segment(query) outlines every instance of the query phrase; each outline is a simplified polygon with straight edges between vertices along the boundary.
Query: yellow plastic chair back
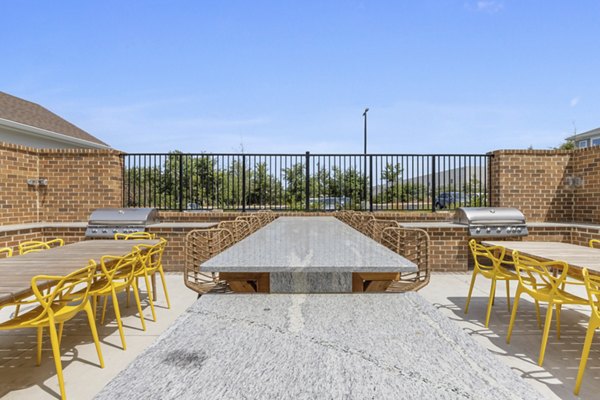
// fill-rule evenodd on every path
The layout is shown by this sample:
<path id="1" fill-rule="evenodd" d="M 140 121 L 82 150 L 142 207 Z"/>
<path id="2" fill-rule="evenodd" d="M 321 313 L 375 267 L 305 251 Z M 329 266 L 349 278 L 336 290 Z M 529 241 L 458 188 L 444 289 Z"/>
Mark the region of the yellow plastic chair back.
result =
<path id="1" fill-rule="evenodd" d="M 566 280 L 568 271 L 568 264 L 561 261 L 551 261 L 543 262 L 520 254 L 516 251 L 513 251 L 513 258 L 517 272 L 518 279 L 522 286 L 523 290 L 536 300 L 547 302 L 551 300 L 560 293 L 560 289 Z"/>
<path id="2" fill-rule="evenodd" d="M 115 280 L 123 281 L 125 284 L 129 285 L 133 279 L 135 267 L 136 267 L 139 260 L 140 255 L 138 250 L 135 250 L 126 256 L 118 256 L 106 255 L 101 257 L 100 269 L 96 271 L 94 281 L 105 282 L 106 286 L 103 288 L 99 287 L 94 291 L 104 291 L 111 286 L 111 283 Z"/>
<path id="3" fill-rule="evenodd" d="M 142 244 L 135 246 L 135 249 L 140 252 L 141 256 L 142 263 L 144 264 L 147 274 L 150 275 L 157 271 L 162 264 L 162 258 L 167 242 L 164 238 L 161 238 L 159 242 L 155 245 L 150 245 Z"/>
<path id="4" fill-rule="evenodd" d="M 34 325 L 38 321 L 45 319 L 50 314 L 56 314 L 60 313 L 58 320 L 67 320 L 82 310 L 88 299 L 89 291 L 97 264 L 91 259 L 85 268 L 73 272 L 65 276 L 60 276 L 40 275 L 32 278 L 32 290 L 37 300 L 44 309 L 44 312 L 30 322 Z M 45 295 L 38 285 L 45 281 L 55 281 Z M 54 309 L 57 305 L 63 306 L 58 312 Z M 68 307 L 68 313 L 63 312 Z"/>
<path id="5" fill-rule="evenodd" d="M 479 269 L 482 274 L 488 278 L 502 266 L 502 263 L 506 263 L 505 256 L 506 249 L 501 246 L 487 246 L 477 243 L 475 239 L 471 239 L 469 242 L 469 246 L 473 257 L 475 268 Z M 482 260 L 487 260 L 487 263 L 483 263 Z"/>
<path id="6" fill-rule="evenodd" d="M 150 240 L 152 239 L 156 239 L 156 235 L 152 233 L 148 232 L 134 232 L 129 234 L 121 233 L 117 233 L 114 235 L 114 239 L 117 240 L 142 240 L 146 239 Z"/>
<path id="7" fill-rule="evenodd" d="M 26 254 L 32 252 L 40 251 L 49 249 L 53 247 L 59 247 L 64 245 L 64 240 L 59 238 L 48 241 L 31 241 L 21 242 L 18 246 L 20 256 L 21 255 Z"/>
<path id="8" fill-rule="evenodd" d="M 591 346 L 596 329 L 600 327 L 600 276 L 590 275 L 588 269 L 584 267 L 582 273 L 585 284 L 589 302 L 591 309 L 591 314 L 587 332 L 583 348 L 578 374 L 574 391 L 575 396 L 579 394 L 580 389 Z"/>
<path id="9" fill-rule="evenodd" d="M 3 247 L 5 248 L 0 248 L 0 258 L 5 258 L 12 257 L 13 253 L 13 252 L 12 248 L 8 247 Z"/>
<path id="10" fill-rule="evenodd" d="M 598 239 L 591 239 L 589 242 L 589 247 L 594 248 L 600 248 L 600 240 Z"/>

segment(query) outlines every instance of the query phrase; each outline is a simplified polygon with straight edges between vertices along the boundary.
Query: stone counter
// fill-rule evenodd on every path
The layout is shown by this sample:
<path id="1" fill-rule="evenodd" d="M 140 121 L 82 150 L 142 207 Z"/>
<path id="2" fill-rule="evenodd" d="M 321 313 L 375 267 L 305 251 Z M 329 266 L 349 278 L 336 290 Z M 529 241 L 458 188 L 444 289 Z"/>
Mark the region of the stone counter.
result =
<path id="1" fill-rule="evenodd" d="M 540 395 L 512 370 L 416 293 L 399 294 L 272 295 L 206 295 L 193 305 L 158 340 L 106 386 L 95 398 L 99 400 L 126 399 L 435 399 L 542 399 Z"/>

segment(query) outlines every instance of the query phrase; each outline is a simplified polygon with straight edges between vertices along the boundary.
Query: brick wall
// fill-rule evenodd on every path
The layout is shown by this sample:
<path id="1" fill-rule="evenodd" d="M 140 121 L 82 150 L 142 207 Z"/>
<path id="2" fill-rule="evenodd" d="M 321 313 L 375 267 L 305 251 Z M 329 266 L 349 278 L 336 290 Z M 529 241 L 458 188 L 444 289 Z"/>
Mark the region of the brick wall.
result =
<path id="1" fill-rule="evenodd" d="M 91 211 L 97 208 L 122 206 L 122 160 L 116 150 L 68 149 L 59 150 L 41 150 L 39 154 L 40 174 L 48 179 L 48 187 L 41 189 L 40 213 L 44 221 L 51 222 L 69 222 L 86 221 Z"/>
<path id="2" fill-rule="evenodd" d="M 572 206 L 573 220 L 580 222 L 595 223 L 600 223 L 600 147 L 596 146 L 590 148 L 575 150 L 573 154 L 574 161 L 573 164 L 572 176 L 581 181 L 571 189 L 574 193 L 574 200 Z"/>
<path id="3" fill-rule="evenodd" d="M 35 189 L 27 185 L 27 179 L 30 178 L 38 177 L 38 160 L 37 155 L 34 150 L 23 146 L 15 145 L 10 145 L 0 142 L 0 225 L 16 224 L 36 222 L 38 218 L 37 210 L 38 198 L 38 194 Z"/>
<path id="4" fill-rule="evenodd" d="M 492 201 L 494 206 L 507 206 L 516 207 L 523 211 L 528 221 L 535 222 L 549 221 L 558 222 L 579 222 L 600 224 L 600 152 L 600 146 L 571 151 L 559 150 L 505 150 L 495 151 L 490 162 L 490 169 L 492 181 Z"/>
<path id="5" fill-rule="evenodd" d="M 502 150 L 494 152 L 490 163 L 492 198 L 493 207 L 516 207 L 524 213 L 527 220 L 531 222 L 554 221 L 573 221 L 572 205 L 573 197 L 573 191 L 567 187 L 565 178 L 570 175 L 573 168 L 572 152 L 555 150 Z"/>
<path id="6" fill-rule="evenodd" d="M 122 203 L 122 176 L 120 152 L 112 150 L 76 149 L 36 149 L 0 142 L 0 218 L 0 225 L 18 224 L 47 221 L 54 222 L 66 222 L 85 221 L 93 209 L 101 207 L 119 207 Z M 33 186 L 26 184 L 29 178 L 48 178 L 48 186 Z"/>

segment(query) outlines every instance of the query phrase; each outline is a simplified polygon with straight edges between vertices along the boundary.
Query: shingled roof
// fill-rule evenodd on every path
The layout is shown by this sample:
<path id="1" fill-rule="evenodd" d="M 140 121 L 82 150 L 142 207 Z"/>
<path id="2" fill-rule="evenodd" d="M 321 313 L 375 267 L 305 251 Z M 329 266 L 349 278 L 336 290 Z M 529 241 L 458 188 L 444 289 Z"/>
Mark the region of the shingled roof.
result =
<path id="1" fill-rule="evenodd" d="M 42 129 L 56 133 L 106 146 L 110 146 L 109 145 L 67 121 L 45 108 L 39 105 L 0 91 L 0 118 L 26 125 Z"/>

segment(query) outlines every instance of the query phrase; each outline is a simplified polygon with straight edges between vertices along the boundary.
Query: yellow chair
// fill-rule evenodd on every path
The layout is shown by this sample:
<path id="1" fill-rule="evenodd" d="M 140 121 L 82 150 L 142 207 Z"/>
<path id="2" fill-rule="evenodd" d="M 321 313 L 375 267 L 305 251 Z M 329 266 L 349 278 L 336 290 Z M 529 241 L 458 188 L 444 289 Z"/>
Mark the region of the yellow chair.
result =
<path id="1" fill-rule="evenodd" d="M 520 297 L 522 293 L 528 294 L 537 301 L 548 303 L 547 311 L 545 320 L 538 364 L 542 367 L 554 308 L 556 308 L 557 338 L 560 338 L 560 313 L 562 305 L 569 304 L 575 304 L 584 305 L 588 304 L 588 300 L 577 296 L 565 290 L 568 285 L 584 285 L 583 281 L 567 281 L 568 264 L 561 261 L 542 262 L 519 254 L 518 251 L 513 251 L 513 257 L 519 280 L 507 336 L 507 343 L 510 343 L 511 336 L 515 321 Z"/>
<path id="2" fill-rule="evenodd" d="M 152 239 L 156 239 L 156 235 L 152 233 L 146 232 L 134 232 L 129 234 L 121 233 L 117 233 L 114 235 L 114 239 L 117 240 L 135 240 Z"/>
<path id="3" fill-rule="evenodd" d="M 505 268 L 505 265 L 512 265 L 512 263 L 505 260 L 505 248 L 501 246 L 484 246 L 476 242 L 476 239 L 469 240 L 469 245 L 474 261 L 474 268 L 464 312 L 467 315 L 476 277 L 479 275 L 491 280 L 491 285 L 488 302 L 485 323 L 485 327 L 488 328 L 491 311 L 495 296 L 497 281 L 506 281 L 506 288 L 508 312 L 510 313 L 510 280 L 517 281 L 518 279 L 517 274 Z M 489 265 L 483 264 L 481 260 L 487 260 Z M 538 312 L 538 321 L 539 319 L 539 310 Z"/>
<path id="4" fill-rule="evenodd" d="M 148 297 L 154 322 L 156 319 L 156 315 L 155 311 L 152 291 L 149 278 L 150 278 L 157 272 L 159 273 L 161 278 L 165 297 L 167 304 L 167 306 L 170 310 L 170 304 L 165 277 L 162 264 L 162 256 L 166 246 L 167 242 L 164 238 L 161 238 L 159 242 L 154 246 L 142 244 L 135 246 L 136 250 L 140 251 L 141 255 L 141 267 L 136 269 L 134 273 L 135 279 L 144 277 L 148 294 Z"/>
<path id="5" fill-rule="evenodd" d="M 3 247 L 5 248 L 0 248 L 0 258 L 5 258 L 12 257 L 13 253 L 13 252 L 12 248 L 8 247 Z"/>
<path id="6" fill-rule="evenodd" d="M 93 300 L 94 308 L 94 312 L 98 296 L 104 298 L 101 320 L 102 325 L 104 322 L 108 297 L 112 297 L 114 311 L 121 339 L 123 350 L 127 349 L 122 324 L 120 311 L 117 297 L 117 293 L 124 291 L 130 286 L 133 286 L 135 298 L 143 329 L 146 329 L 141 307 L 139 295 L 134 277 L 134 271 L 137 265 L 140 261 L 139 251 L 135 251 L 126 256 L 121 257 L 106 255 L 101 258 L 101 269 L 96 271 L 93 283 L 90 289 L 89 294 Z"/>
<path id="7" fill-rule="evenodd" d="M 72 318 L 82 310 L 86 312 L 101 367 L 105 367 L 101 351 L 92 309 L 89 300 L 89 291 L 96 268 L 96 263 L 90 260 L 88 266 L 64 276 L 54 276 L 42 275 L 33 277 L 31 284 L 35 300 L 22 300 L 16 303 L 23 304 L 38 304 L 38 306 L 23 314 L 0 324 L 0 330 L 11 330 L 27 328 L 37 328 L 37 365 L 41 364 L 43 329 L 47 327 L 50 333 L 51 345 L 62 399 L 66 399 L 60 351 L 60 341 L 64 323 Z M 48 281 L 52 282 L 47 294 L 43 294 L 38 284 L 43 285 Z M 59 324 L 58 333 L 55 324 Z"/>
<path id="8" fill-rule="evenodd" d="M 589 247 L 594 248 L 600 248 L 600 240 L 598 239 L 590 239 L 589 243 Z"/>
<path id="9" fill-rule="evenodd" d="M 578 395 L 579 393 L 591 346 L 596 329 L 600 327 L 600 276 L 591 276 L 587 268 L 584 268 L 582 273 L 584 280 L 588 296 L 588 300 L 591 307 L 591 314 L 585 339 L 580 363 L 574 391 L 574 395 Z"/>
<path id="10" fill-rule="evenodd" d="M 53 247 L 59 247 L 64 245 L 64 240 L 59 238 L 48 241 L 29 241 L 23 242 L 18 245 L 19 253 L 21 255 L 33 252 L 41 251 L 49 249 Z"/>

